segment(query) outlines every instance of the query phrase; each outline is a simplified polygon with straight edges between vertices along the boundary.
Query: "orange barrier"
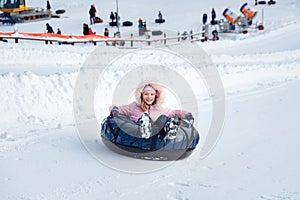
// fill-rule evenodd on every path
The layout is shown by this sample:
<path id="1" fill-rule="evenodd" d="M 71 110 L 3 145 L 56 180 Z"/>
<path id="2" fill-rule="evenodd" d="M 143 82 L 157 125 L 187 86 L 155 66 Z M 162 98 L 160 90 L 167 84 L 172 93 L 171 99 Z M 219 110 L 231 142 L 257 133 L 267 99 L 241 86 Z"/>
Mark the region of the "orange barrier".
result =
<path id="1" fill-rule="evenodd" d="M 111 38 L 106 36 L 100 35 L 82 35 L 84 36 L 78 35 L 64 35 L 60 34 L 46 33 L 40 33 L 22 32 L 0 32 L 0 37 L 3 36 L 13 36 L 15 35 L 28 37 L 45 38 L 43 37 L 52 38 L 56 38 L 67 39 L 71 38 L 80 39 L 104 39 Z"/>
<path id="2" fill-rule="evenodd" d="M 223 12 L 223 16 L 232 24 L 234 24 L 239 20 L 240 16 L 238 16 L 232 11 L 228 8 L 226 8 Z"/>
<path id="3" fill-rule="evenodd" d="M 244 3 L 246 4 L 243 4 L 241 8 L 240 9 L 240 10 L 247 18 L 249 20 L 253 19 L 256 15 L 257 13 L 257 11 L 252 10 L 248 5 L 248 3 Z"/>
<path id="4" fill-rule="evenodd" d="M 0 35 L 9 36 L 13 34 L 15 32 L 0 32 Z"/>
<path id="5" fill-rule="evenodd" d="M 46 44 L 54 42 L 58 42 L 58 44 L 71 44 L 73 45 L 77 43 L 93 43 L 95 46 L 99 42 L 107 43 L 105 44 L 114 46 L 118 45 L 120 46 L 124 46 L 126 40 L 132 48 L 134 43 L 140 43 L 144 44 L 151 45 L 151 43 L 157 43 L 159 42 L 165 44 L 170 40 L 174 41 L 175 40 L 185 40 L 188 36 L 191 41 L 197 41 L 197 39 L 194 39 L 194 36 L 202 34 L 204 32 L 195 33 L 185 36 L 177 35 L 179 36 L 166 37 L 166 33 L 162 38 L 158 38 L 150 39 L 150 37 L 146 39 L 136 39 L 132 36 L 126 38 L 110 37 L 105 36 L 101 35 L 66 35 L 47 33 L 41 33 L 19 32 L 0 32 L 0 40 L 7 39 L 14 39 L 16 44 L 20 40 L 27 40 L 44 41 Z M 198 39 L 202 41 L 203 37 L 201 37 Z"/>
<path id="6" fill-rule="evenodd" d="M 111 38 L 106 36 L 93 34 L 95 35 L 67 35 L 48 33 L 41 33 L 21 32 L 0 32 L 0 40 L 7 39 L 14 39 L 16 44 L 20 40 L 27 40 L 44 41 L 47 45 L 49 41 L 51 45 L 53 41 L 54 42 L 58 42 L 60 44 L 70 44 L 74 45 L 76 43 L 94 43 L 95 46 L 97 42 L 105 42 L 110 41 L 115 39 L 116 38 Z"/>

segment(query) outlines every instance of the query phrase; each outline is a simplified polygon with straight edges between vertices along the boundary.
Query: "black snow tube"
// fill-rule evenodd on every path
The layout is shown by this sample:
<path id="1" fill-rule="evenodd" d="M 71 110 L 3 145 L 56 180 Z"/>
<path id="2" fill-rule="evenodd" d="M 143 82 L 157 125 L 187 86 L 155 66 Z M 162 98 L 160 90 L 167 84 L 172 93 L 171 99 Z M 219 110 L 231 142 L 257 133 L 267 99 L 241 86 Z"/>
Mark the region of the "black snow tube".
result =
<path id="1" fill-rule="evenodd" d="M 164 33 L 160 30 L 153 30 L 152 33 L 153 36 L 158 36 L 163 34 Z"/>
<path id="2" fill-rule="evenodd" d="M 67 11 L 64 9 L 59 9 L 54 12 L 57 14 L 63 14 Z"/>
<path id="3" fill-rule="evenodd" d="M 266 3 L 266 1 L 258 1 L 258 4 L 263 5 L 267 4 Z"/>
<path id="4" fill-rule="evenodd" d="M 136 158 L 149 160 L 168 161 L 183 159 L 191 155 L 193 151 L 196 147 L 200 139 L 199 133 L 197 131 L 194 127 L 188 128 L 181 126 L 178 131 L 175 139 L 171 140 L 165 140 L 164 138 L 165 132 L 162 130 L 155 135 L 147 139 L 143 138 L 137 136 L 136 131 L 137 124 L 129 119 L 127 116 L 123 116 L 116 118 L 109 116 L 102 122 L 101 129 L 101 137 L 104 144 L 111 150 L 117 153 L 127 156 Z"/>
<path id="5" fill-rule="evenodd" d="M 160 24 L 165 22 L 165 19 L 155 19 L 155 23 L 159 23 Z"/>
<path id="6" fill-rule="evenodd" d="M 129 21 L 124 21 L 122 24 L 122 25 L 127 27 L 128 26 L 132 26 L 133 24 L 133 22 Z"/>
<path id="7" fill-rule="evenodd" d="M 277 3 L 273 0 L 269 0 L 271 1 L 268 1 L 268 5 L 273 5 Z"/>
<path id="8" fill-rule="evenodd" d="M 109 22 L 109 25 L 113 27 L 113 26 L 117 26 L 117 22 Z"/>

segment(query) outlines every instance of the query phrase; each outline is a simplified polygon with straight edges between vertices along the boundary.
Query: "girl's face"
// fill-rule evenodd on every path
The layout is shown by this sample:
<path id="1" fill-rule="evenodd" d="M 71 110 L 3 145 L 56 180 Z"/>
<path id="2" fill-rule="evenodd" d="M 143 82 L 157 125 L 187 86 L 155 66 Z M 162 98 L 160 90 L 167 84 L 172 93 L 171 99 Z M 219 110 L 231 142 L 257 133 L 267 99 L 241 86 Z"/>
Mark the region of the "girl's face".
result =
<path id="1" fill-rule="evenodd" d="M 153 101 L 154 103 L 155 97 L 155 93 L 152 91 L 145 91 L 144 93 L 143 91 L 142 97 L 144 102 L 148 105 L 152 105 Z"/>

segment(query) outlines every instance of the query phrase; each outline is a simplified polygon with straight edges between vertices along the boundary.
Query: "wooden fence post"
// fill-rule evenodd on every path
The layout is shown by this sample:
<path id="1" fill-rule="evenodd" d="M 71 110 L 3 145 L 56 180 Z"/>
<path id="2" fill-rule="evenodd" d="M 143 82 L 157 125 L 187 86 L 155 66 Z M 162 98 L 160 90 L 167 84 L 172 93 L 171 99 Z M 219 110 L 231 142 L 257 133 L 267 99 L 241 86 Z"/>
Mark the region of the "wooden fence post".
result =
<path id="1" fill-rule="evenodd" d="M 133 46 L 133 34 L 132 32 L 130 36 L 131 37 L 131 41 L 130 44 L 132 48 Z"/>
<path id="2" fill-rule="evenodd" d="M 151 44 L 151 42 L 149 40 L 148 43 L 149 47 Z M 148 34 L 147 39 L 150 40 L 150 35 L 149 36 Z"/>

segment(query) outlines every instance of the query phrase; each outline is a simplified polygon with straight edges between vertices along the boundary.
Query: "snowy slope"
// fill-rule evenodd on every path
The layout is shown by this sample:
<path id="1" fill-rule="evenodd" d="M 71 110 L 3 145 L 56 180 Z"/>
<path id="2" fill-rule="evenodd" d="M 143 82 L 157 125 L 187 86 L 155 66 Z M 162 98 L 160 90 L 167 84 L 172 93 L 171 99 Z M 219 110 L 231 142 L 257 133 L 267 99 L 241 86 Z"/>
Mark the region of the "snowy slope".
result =
<path id="1" fill-rule="evenodd" d="M 91 44 L 68 46 L 54 44 L 45 46 L 43 42 L 21 41 L 17 44 L 0 42 L 1 51 L 0 60 L 0 173 L 0 199 L 168 199 L 300 199 L 299 183 L 300 165 L 297 155 L 299 148 L 299 113 L 300 65 L 299 16 L 300 0 L 279 1 L 273 6 L 253 6 L 253 2 L 249 2 L 251 7 L 260 11 L 264 8 L 264 20 L 265 30 L 244 35 L 220 35 L 220 41 L 197 44 L 208 53 L 216 66 L 224 86 L 226 98 L 226 114 L 221 137 L 212 153 L 203 160 L 199 159 L 201 148 L 197 148 L 192 156 L 184 160 L 168 164 L 152 172 L 136 174 L 132 171 L 128 173 L 120 171 L 123 164 L 148 168 L 155 163 L 128 158 L 111 152 L 103 146 L 100 140 L 94 141 L 99 147 L 98 151 L 119 162 L 118 169 L 93 158 L 82 144 L 78 135 L 73 116 L 73 100 L 74 88 L 78 72 L 88 57 L 98 47 Z M 137 18 L 142 17 L 152 29 L 170 29 L 181 32 L 190 30 L 199 31 L 203 12 L 209 13 L 212 7 L 216 9 L 218 19 L 226 6 L 238 11 L 244 1 L 212 2 L 155 0 L 145 6 L 146 1 L 119 1 L 120 19 L 133 21 L 135 30 Z M 98 14 L 108 23 L 109 12 L 115 9 L 115 2 L 92 2 L 79 0 L 71 2 L 52 0 L 52 8 L 57 9 L 64 8 L 68 10 L 63 18 L 47 21 L 55 28 L 60 27 L 65 34 L 81 34 L 82 23 L 88 22 L 88 7 L 94 3 L 98 9 Z M 201 123 L 197 128 L 201 131 L 203 144 L 211 119 L 211 108 L 209 98 L 204 94 L 198 96 Z M 119 70 L 111 70 L 107 73 L 113 76 L 103 94 L 109 94 L 126 69 L 130 69 L 133 58 L 129 57 Z M 16 25 L 19 31 L 44 31 L 46 21 Z M 96 109 L 99 120 L 107 115 L 107 107 L 110 103 L 110 98 L 106 98 Z M 163 60 L 188 73 L 190 71 L 173 62 L 173 57 L 162 57 L 157 55 L 153 62 L 158 63 Z M 160 26 L 153 23 L 160 9 L 168 22 Z M 26 3 L 35 7 L 45 7 L 45 2 L 31 0 Z M 98 33 L 102 33 L 107 23 L 93 25 L 93 29 Z M 12 31 L 14 26 L 0 26 L 0 31 Z M 166 104 L 170 106 L 176 105 L 176 101 L 172 98 Z M 126 32 L 129 28 L 121 27 L 121 32 Z M 110 28 L 111 34 L 117 29 Z M 199 92 L 200 88 L 194 87 Z M 257 20 L 262 16 L 258 15 Z"/>

